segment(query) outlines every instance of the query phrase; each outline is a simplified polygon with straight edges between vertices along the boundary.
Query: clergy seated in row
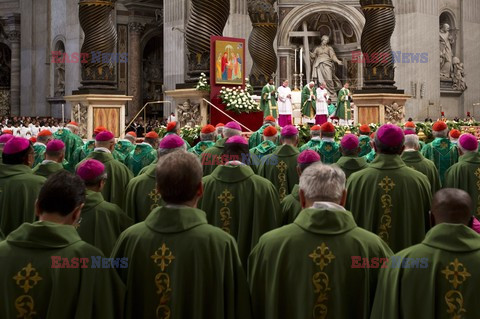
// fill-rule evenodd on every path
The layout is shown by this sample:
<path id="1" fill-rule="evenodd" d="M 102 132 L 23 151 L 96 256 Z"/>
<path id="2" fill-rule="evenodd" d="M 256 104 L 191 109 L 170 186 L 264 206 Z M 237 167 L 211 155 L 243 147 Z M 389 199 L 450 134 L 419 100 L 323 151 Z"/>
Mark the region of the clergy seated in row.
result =
<path id="1" fill-rule="evenodd" d="M 142 169 L 147 166 L 151 164 L 157 160 L 157 152 L 159 137 L 157 133 L 153 131 L 146 133 L 144 142 L 135 145 L 135 147 L 125 159 L 125 164 L 132 172 L 134 176 L 137 176 Z"/>
<path id="2" fill-rule="evenodd" d="M 241 136 L 242 130 L 239 124 L 233 121 L 228 123 L 223 127 L 222 139 L 218 140 L 215 145 L 205 150 L 201 155 L 201 160 L 203 168 L 203 172 L 204 176 L 210 175 L 217 166 L 221 164 L 221 157 L 223 153 L 224 144 L 227 139 L 234 136 Z"/>
<path id="3" fill-rule="evenodd" d="M 275 126 L 269 126 L 264 129 L 262 134 L 263 136 L 263 140 L 260 144 L 255 147 L 250 149 L 250 153 L 254 155 L 251 156 L 255 156 L 257 160 L 261 161 L 261 159 L 265 156 L 273 153 L 277 149 L 278 132 Z M 250 143 L 249 146 L 250 148 Z"/>
<path id="4" fill-rule="evenodd" d="M 345 176 L 342 170 L 336 166 L 317 163 L 307 168 L 301 175 L 299 196 L 303 209 L 293 223 L 267 233 L 263 235 L 249 257 L 248 274 L 254 318 L 267 319 L 290 318 L 323 318 L 328 312 L 328 318 L 369 318 L 375 294 L 379 268 L 392 254 L 387 244 L 379 237 L 357 226 L 351 212 L 344 209 L 346 197 Z M 376 262 L 376 266 L 360 268 L 364 259 Z"/>
<path id="5" fill-rule="evenodd" d="M 359 146 L 361 149 L 359 154 L 358 155 L 359 157 L 363 157 L 370 153 L 372 149 L 370 142 L 370 138 L 371 130 L 369 126 L 365 124 L 360 126 L 359 131 Z"/>
<path id="6" fill-rule="evenodd" d="M 209 223 L 220 228 L 231 235 L 236 239 L 242 264 L 246 267 L 248 256 L 262 234 L 281 225 L 280 204 L 277 191 L 272 183 L 268 180 L 255 174 L 251 167 L 241 161 L 249 152 L 247 140 L 240 136 L 235 136 L 228 139 L 224 145 L 223 157 L 225 158 L 225 163 L 217 168 L 208 176 L 203 179 L 204 194 L 199 203 L 198 207 L 207 213 L 207 219 Z"/>
<path id="7" fill-rule="evenodd" d="M 156 185 L 155 174 L 157 163 L 153 163 L 146 167 L 144 172 L 131 180 L 127 186 L 126 195 L 126 212 L 129 217 L 133 219 L 135 223 L 141 222 L 145 220 L 152 210 L 165 205 L 160 195 L 157 191 Z M 160 143 L 157 155 L 158 159 L 170 153 L 178 151 L 185 152 L 186 150 L 186 146 L 183 140 L 179 136 L 172 134 L 163 138 Z"/>
<path id="8" fill-rule="evenodd" d="M 214 146 L 216 141 L 217 135 L 216 130 L 214 126 L 210 124 L 203 126 L 200 133 L 200 142 L 199 142 L 193 147 L 188 150 L 191 153 L 193 153 L 199 156 L 207 149 Z"/>
<path id="9" fill-rule="evenodd" d="M 285 225 L 293 223 L 302 209 L 299 196 L 299 185 L 295 184 L 292 192 L 281 201 L 282 219 L 282 224 Z M 317 152 L 310 150 L 306 150 L 301 152 L 297 159 L 297 172 L 300 178 L 303 171 L 310 166 L 316 163 L 321 162 L 321 157 Z"/>
<path id="10" fill-rule="evenodd" d="M 321 126 L 319 125 L 315 125 L 310 128 L 310 137 L 311 137 L 309 141 L 301 147 L 300 147 L 299 151 L 302 152 L 306 150 L 312 150 L 318 152 L 318 150 L 322 141 L 321 136 Z"/>
<path id="11" fill-rule="evenodd" d="M 281 146 L 277 147 L 273 153 L 262 158 L 257 174 L 271 181 L 277 190 L 279 195 L 279 200 L 282 201 L 287 195 L 291 193 L 295 185 L 298 184 L 299 178 L 296 168 L 297 166 L 297 159 L 299 152 L 296 146 L 298 145 L 298 131 L 293 125 L 285 125 L 281 132 Z"/>
<path id="12" fill-rule="evenodd" d="M 363 228 L 378 234 L 391 248 L 395 252 L 421 242 L 429 228 L 429 213 L 432 196 L 430 183 L 425 175 L 406 166 L 400 157 L 404 148 L 404 134 L 402 129 L 395 125 L 385 124 L 376 132 L 374 147 L 377 154 L 376 158 L 367 168 L 351 175 L 347 182 L 348 194 L 346 208 L 352 212 L 358 225 Z"/>
<path id="13" fill-rule="evenodd" d="M 432 161 L 427 159 L 421 154 L 420 149 L 419 138 L 413 131 L 409 130 L 405 130 L 405 148 L 403 153 L 401 157 L 405 164 L 410 167 L 423 174 L 428 178 L 431 186 L 432 194 L 435 194 L 441 188 L 440 181 L 440 177 L 437 169 L 435 165 Z"/>
<path id="14" fill-rule="evenodd" d="M 462 190 L 446 188 L 441 190 L 434 195 L 432 206 L 432 224 L 435 225 L 426 235 L 425 239 L 419 244 L 401 251 L 392 257 L 387 269 L 381 269 L 371 319 L 401 319 L 420 318 L 424 319 L 447 318 L 480 318 L 480 307 L 478 307 L 478 285 L 480 278 L 480 235 L 469 227 L 473 223 L 471 213 L 473 206 L 470 196 Z"/>
<path id="15" fill-rule="evenodd" d="M 54 139 L 58 139 L 63 141 L 65 145 L 66 150 L 65 155 L 66 161 L 72 166 L 68 169 L 72 169 L 75 167 L 74 154 L 77 149 L 84 145 L 83 141 L 79 135 L 78 137 L 79 128 L 76 122 L 72 121 L 64 128 L 60 129 L 53 134 Z"/>
<path id="16" fill-rule="evenodd" d="M 453 165 L 458 162 L 458 151 L 457 146 L 450 141 L 448 137 L 449 132 L 446 123 L 442 121 L 438 121 L 433 125 L 432 129 L 432 133 L 435 139 L 430 143 L 426 145 L 422 150 L 424 157 L 434 162 L 439 172 L 440 176 L 441 184 L 443 185 L 445 178 L 445 174 L 448 169 Z"/>
<path id="17" fill-rule="evenodd" d="M 342 138 L 340 145 L 340 151 L 342 156 L 336 163 L 344 172 L 348 181 L 349 176 L 352 174 L 362 170 L 366 168 L 368 164 L 364 158 L 359 156 L 361 149 L 359 145 L 359 140 L 357 136 L 353 134 L 345 134 Z"/>
<path id="18" fill-rule="evenodd" d="M 60 140 L 51 140 L 46 146 L 46 150 L 44 154 L 44 160 L 39 164 L 32 170 L 35 175 L 42 176 L 47 178 L 59 171 L 64 170 L 63 164 L 65 156 L 65 144 Z"/>
<path id="19" fill-rule="evenodd" d="M 263 142 L 264 130 L 269 127 L 275 127 L 276 125 L 276 121 L 274 117 L 272 116 L 266 116 L 264 120 L 263 125 L 257 131 L 252 134 L 248 140 L 250 150 L 251 149 L 252 149 L 259 145 Z"/>
<path id="20" fill-rule="evenodd" d="M 122 318 L 125 287 L 113 268 L 93 268 L 93 258 L 101 259 L 105 257 L 100 250 L 81 240 L 74 226 L 78 224 L 85 199 L 85 187 L 82 180 L 67 171 L 60 171 L 50 177 L 45 183 L 40 191 L 35 207 L 32 211 L 37 215 L 39 221 L 32 223 L 25 223 L 7 236 L 6 240 L 0 243 L 0 280 L 2 284 L 0 295 L 2 302 L 0 318 Z M 17 193 L 15 197 L 26 199 Z"/>
<path id="21" fill-rule="evenodd" d="M 34 221 L 35 217 L 34 212 L 34 205 L 41 187 L 46 179 L 40 176 L 34 175 L 31 168 L 34 161 L 34 153 L 33 148 L 29 140 L 19 137 L 12 137 L 5 145 L 2 154 L 2 164 L 0 164 L 0 228 L 6 236 L 25 222 L 29 223 Z"/>
<path id="22" fill-rule="evenodd" d="M 444 187 L 456 188 L 461 189 L 469 193 L 472 199 L 473 203 L 471 211 L 472 215 L 480 217 L 480 203 L 479 199 L 480 193 L 480 186 L 479 182 L 480 178 L 480 155 L 478 152 L 478 142 L 475 136 L 468 134 L 463 134 L 459 139 L 458 144 L 458 148 L 460 155 L 459 162 L 454 165 L 447 170 L 445 180 Z"/>
<path id="23" fill-rule="evenodd" d="M 48 143 L 52 140 L 53 140 L 53 134 L 48 130 L 41 130 L 37 136 L 36 141 L 33 146 L 35 154 L 35 159 L 34 163 L 32 167 L 34 168 L 43 161 L 45 157 L 46 147 Z"/>
<path id="24" fill-rule="evenodd" d="M 82 209 L 82 219 L 77 229 L 80 236 L 84 241 L 100 249 L 106 256 L 110 255 L 118 237 L 122 232 L 134 223 L 124 212 L 121 208 L 114 204 L 105 201 L 101 192 L 108 177 L 104 165 L 98 161 L 93 159 L 89 159 L 82 162 L 77 169 L 76 175 L 85 182 L 86 190 L 86 197 L 84 206 Z"/>
<path id="25" fill-rule="evenodd" d="M 89 154 L 86 159 L 94 159 L 102 162 L 105 166 L 107 172 L 108 178 L 102 191 L 103 197 L 107 201 L 117 205 L 124 210 L 125 204 L 125 191 L 128 184 L 133 175 L 129 169 L 124 164 L 113 158 L 112 154 L 115 144 L 115 138 L 112 132 L 104 131 L 95 136 L 95 150 Z"/>
<path id="26" fill-rule="evenodd" d="M 114 258 L 128 257 L 128 268 L 118 269 L 120 276 L 127 287 L 125 318 L 169 318 L 248 319 L 252 317 L 247 282 L 240 260 L 235 239 L 220 228 L 208 224 L 206 213 L 197 208 L 197 203 L 204 192 L 202 185 L 202 167 L 197 155 L 182 151 L 169 154 L 159 158 L 156 170 L 157 190 L 167 205 L 153 210 L 144 221 L 129 228 L 119 238 L 112 254 Z"/>
<path id="27" fill-rule="evenodd" d="M 136 144 L 137 136 L 135 132 L 131 131 L 126 133 L 123 139 L 118 140 L 115 146 L 115 152 L 119 154 L 125 159 L 126 159 L 129 154 L 134 150 Z"/>

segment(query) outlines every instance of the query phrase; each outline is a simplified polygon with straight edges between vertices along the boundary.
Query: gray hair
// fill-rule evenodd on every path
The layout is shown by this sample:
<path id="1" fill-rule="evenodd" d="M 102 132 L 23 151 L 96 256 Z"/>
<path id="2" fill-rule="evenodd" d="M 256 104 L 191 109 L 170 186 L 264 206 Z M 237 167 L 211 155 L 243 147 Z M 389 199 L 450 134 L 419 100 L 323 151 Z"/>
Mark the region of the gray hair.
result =
<path id="1" fill-rule="evenodd" d="M 478 146 L 477 149 L 473 150 L 467 150 L 462 147 L 460 143 L 459 143 L 457 144 L 459 149 L 461 150 L 462 154 L 473 153 L 477 153 L 478 151 Z"/>
<path id="2" fill-rule="evenodd" d="M 239 130 L 229 128 L 225 127 L 224 126 L 223 133 L 223 137 L 228 139 L 229 138 L 234 136 L 238 136 L 241 135 L 241 131 Z"/>
<path id="3" fill-rule="evenodd" d="M 413 149 L 418 150 L 420 147 L 419 141 L 419 137 L 415 134 L 405 135 L 405 142 L 404 144 L 406 149 Z"/>
<path id="4" fill-rule="evenodd" d="M 448 131 L 449 133 L 448 127 L 447 129 L 440 131 L 432 131 L 432 134 L 434 138 L 446 138 L 448 135 Z"/>
<path id="5" fill-rule="evenodd" d="M 129 141 L 133 143 L 137 142 L 136 141 L 136 137 L 132 136 L 133 135 L 126 134 L 124 138 L 124 139 Z"/>
<path id="6" fill-rule="evenodd" d="M 214 132 L 210 133 L 200 133 L 200 139 L 203 141 L 215 141 L 216 133 Z"/>
<path id="7" fill-rule="evenodd" d="M 321 201 L 327 202 L 340 203 L 345 189 L 346 177 L 344 172 L 336 165 L 325 165 L 321 163 L 317 163 L 307 168 L 300 177 L 300 188 L 303 192 L 307 200 L 316 202 Z"/>
<path id="8" fill-rule="evenodd" d="M 278 134 L 277 134 L 273 136 L 265 136 L 264 134 L 263 139 L 265 141 L 269 141 L 276 142 L 278 137 Z"/>
<path id="9" fill-rule="evenodd" d="M 158 158 L 160 158 L 168 154 L 178 151 L 185 152 L 186 150 L 186 144 L 183 144 L 182 146 L 175 148 L 170 149 L 166 148 L 159 148 L 157 151 Z"/>

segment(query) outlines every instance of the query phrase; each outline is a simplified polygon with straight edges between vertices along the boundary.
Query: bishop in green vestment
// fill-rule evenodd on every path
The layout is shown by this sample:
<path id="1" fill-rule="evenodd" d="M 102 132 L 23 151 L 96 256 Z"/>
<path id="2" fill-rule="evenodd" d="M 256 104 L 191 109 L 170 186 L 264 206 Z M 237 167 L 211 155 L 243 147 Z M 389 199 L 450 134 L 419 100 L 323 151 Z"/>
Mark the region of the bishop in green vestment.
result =
<path id="1" fill-rule="evenodd" d="M 53 134 L 48 130 L 43 130 L 38 133 L 36 142 L 35 142 L 33 146 L 35 154 L 35 160 L 33 166 L 34 167 L 41 163 L 45 158 L 46 145 L 53 139 Z"/>
<path id="2" fill-rule="evenodd" d="M 84 182 L 87 189 L 85 203 L 82 209 L 82 222 L 77 229 L 80 236 L 83 240 L 101 250 L 105 255 L 109 256 L 119 235 L 126 229 L 133 224 L 132 219 L 127 216 L 121 208 L 114 204 L 105 201 L 101 193 L 107 178 L 105 167 L 101 162 L 93 159 L 89 159 L 81 163 L 77 169 L 77 174 Z"/>
<path id="3" fill-rule="evenodd" d="M 354 173 L 365 169 L 368 165 L 365 159 L 358 156 L 361 149 L 359 145 L 359 140 L 357 136 L 352 134 L 345 134 L 341 141 L 341 150 L 342 156 L 336 163 L 343 171 L 345 174 L 347 179 Z"/>
<path id="4" fill-rule="evenodd" d="M 338 96 L 337 109 L 336 115 L 340 120 L 340 124 L 342 125 L 346 125 L 349 123 L 347 122 L 351 120 L 351 93 L 349 89 L 349 83 L 347 82 L 344 86 L 339 92 Z"/>
<path id="5" fill-rule="evenodd" d="M 264 113 L 264 117 L 271 116 L 275 118 L 279 117 L 278 116 L 278 108 L 276 100 L 276 88 L 274 84 L 274 80 L 270 79 L 268 84 L 266 84 L 263 88 L 261 94 L 260 105 L 261 111 L 262 109 Z"/>
<path id="6" fill-rule="evenodd" d="M 103 189 L 102 194 L 105 200 L 118 206 L 123 209 L 125 208 L 125 202 L 126 188 L 133 175 L 129 169 L 125 165 L 114 159 L 111 153 L 114 149 L 115 141 L 113 134 L 107 131 L 99 133 L 96 137 L 96 147 L 94 151 L 88 155 L 86 159 L 94 159 L 102 162 L 105 166 L 107 173 L 107 180 Z"/>
<path id="7" fill-rule="evenodd" d="M 445 172 L 453 165 L 458 162 L 458 155 L 459 157 L 457 146 L 449 140 L 448 135 L 448 128 L 445 122 L 439 121 L 434 124 L 432 128 L 433 129 L 432 133 L 435 138 L 432 142 L 426 145 L 422 150 L 422 154 L 426 158 L 434 162 L 439 172 L 442 185 L 443 185 L 445 178 Z"/>
<path id="8" fill-rule="evenodd" d="M 251 319 L 251 308 L 247 282 L 240 260 L 234 238 L 221 229 L 208 224 L 205 212 L 195 208 L 202 193 L 202 168 L 197 156 L 184 152 L 174 152 L 159 159 L 157 173 L 157 188 L 167 206 L 155 208 L 144 221 L 129 228 L 119 238 L 112 254 L 114 258 L 126 257 L 129 261 L 128 268 L 117 270 L 127 287 L 125 318 L 169 318 L 216 319 Z"/>
<path id="9" fill-rule="evenodd" d="M 181 134 L 181 130 L 180 123 L 175 121 L 167 124 L 167 132 L 164 137 L 174 134 L 179 136 L 182 137 Z M 187 150 L 191 148 L 191 146 L 187 141 L 182 138 L 187 148 Z"/>
<path id="10" fill-rule="evenodd" d="M 33 169 L 33 173 L 36 175 L 41 176 L 48 178 L 55 173 L 59 171 L 63 171 L 64 169 L 63 163 L 65 154 L 65 144 L 60 140 L 51 140 L 46 147 L 45 158 L 42 162 Z"/>
<path id="11" fill-rule="evenodd" d="M 377 236 L 357 226 L 351 213 L 343 208 L 346 194 L 345 185 L 345 175 L 338 167 L 314 164 L 304 171 L 300 179 L 300 200 L 304 208 L 293 223 L 267 233 L 261 237 L 259 243 L 254 249 L 249 257 L 248 274 L 254 318 L 266 319 L 293 318 L 369 318 L 378 278 L 379 269 L 392 253 L 388 246 Z"/>
<path id="12" fill-rule="evenodd" d="M 0 166 L 0 228 L 6 236 L 25 222 L 33 222 L 35 218 L 34 213 L 34 205 L 41 187 L 45 181 L 45 177 L 37 176 L 32 173 L 31 166 L 34 161 L 34 153 L 33 148 L 28 140 L 20 137 L 14 137 L 5 144 L 2 156 L 3 163 Z"/>
<path id="13" fill-rule="evenodd" d="M 434 163 L 423 156 L 419 151 L 420 147 L 418 136 L 415 134 L 410 134 L 405 136 L 405 149 L 401 157 L 407 166 L 416 170 L 424 174 L 429 180 L 433 195 L 441 188 L 440 177 L 437 169 Z"/>
<path id="14" fill-rule="evenodd" d="M 75 150 L 84 145 L 83 141 L 76 133 L 78 130 L 78 125 L 72 124 L 72 121 L 64 128 L 59 129 L 58 131 L 53 134 L 54 139 L 58 139 L 63 141 L 66 149 L 65 153 L 65 157 L 68 162 L 73 164 L 74 158 L 74 154 Z"/>
<path id="15" fill-rule="evenodd" d="M 299 151 L 302 152 L 306 150 L 312 150 L 318 152 L 321 142 L 321 126 L 319 125 L 315 125 L 310 128 L 310 140 L 305 144 L 299 148 Z"/>
<path id="16" fill-rule="evenodd" d="M 471 200 L 466 192 L 454 189 L 443 189 L 436 194 L 432 206 L 432 213 L 436 226 L 431 229 L 421 243 L 401 251 L 391 258 L 388 268 L 381 269 L 371 319 L 401 319 L 420 318 L 425 319 L 448 318 L 480 318 L 480 309 L 478 305 L 478 283 L 480 279 L 480 235 L 466 225 L 473 219 L 470 214 L 471 206 Z"/>
<path id="17" fill-rule="evenodd" d="M 278 147 L 272 154 L 263 157 L 258 170 L 258 174 L 272 182 L 278 192 L 280 201 L 282 201 L 287 195 L 291 193 L 295 184 L 298 184 L 299 178 L 296 170 L 297 164 L 297 159 L 299 152 L 296 146 L 298 143 L 298 131 L 293 125 L 287 125 L 282 129 L 281 136 L 282 145 Z"/>
<path id="18" fill-rule="evenodd" d="M 293 223 L 302 209 L 299 197 L 299 186 L 297 183 L 290 194 L 284 198 L 281 202 L 282 217 L 283 225 Z M 297 159 L 297 171 L 299 176 L 301 176 L 302 172 L 311 165 L 315 163 L 321 162 L 320 156 L 317 152 L 310 150 L 306 150 L 301 152 Z"/>
<path id="19" fill-rule="evenodd" d="M 248 255 L 255 245 L 262 234 L 281 225 L 280 203 L 276 189 L 270 181 L 255 174 L 251 168 L 240 161 L 243 155 L 248 153 L 248 144 L 244 138 L 239 136 L 228 139 L 224 147 L 224 156 L 229 159 L 224 165 L 219 166 L 208 176 L 203 179 L 204 193 L 198 207 L 207 213 L 207 219 L 209 223 L 220 228 L 234 237 L 237 241 L 241 260 L 246 269 Z"/>
<path id="20" fill-rule="evenodd" d="M 73 225 L 78 224 L 85 195 L 85 187 L 80 179 L 67 172 L 59 172 L 47 181 L 40 192 L 35 211 L 40 220 L 32 224 L 25 223 L 9 234 L 6 240 L 0 243 L 0 278 L 2 285 L 0 296 L 2 303 L 0 318 L 77 318 L 81 319 L 102 318 L 123 318 L 125 287 L 113 268 L 113 262 L 103 263 L 104 256 L 101 251 L 81 240 Z M 98 260 L 96 267 L 93 259 Z M 125 266 L 129 266 L 127 260 Z"/>
<path id="21" fill-rule="evenodd" d="M 158 134 L 152 131 L 147 134 L 143 143 L 136 145 L 134 149 L 125 160 L 125 163 L 130 170 L 132 171 L 134 176 L 137 176 L 141 169 L 153 163 L 157 158 Z"/>
<path id="22" fill-rule="evenodd" d="M 159 192 L 157 191 L 155 177 L 156 167 L 157 163 L 145 167 L 144 172 L 135 177 L 129 183 L 126 192 L 126 213 L 136 223 L 144 221 L 151 211 L 158 207 L 164 206 L 164 203 Z M 159 145 L 158 158 L 160 158 L 172 152 L 185 152 L 185 142 L 178 136 L 173 134 L 163 138 Z"/>
<path id="23" fill-rule="evenodd" d="M 480 155 L 478 152 L 478 141 L 473 135 L 467 134 L 463 134 L 460 138 L 458 143 L 459 147 L 459 151 L 461 155 L 458 163 L 455 164 L 447 170 L 445 177 L 444 187 L 449 188 L 456 188 L 461 189 L 469 193 L 473 203 L 471 211 L 472 215 L 476 216 L 480 219 Z"/>
<path id="24" fill-rule="evenodd" d="M 367 163 L 370 163 L 374 161 L 376 157 L 376 153 L 375 149 L 373 149 L 365 156 L 364 157 Z"/>
<path id="25" fill-rule="evenodd" d="M 262 158 L 267 155 L 272 154 L 276 150 L 277 146 L 276 142 L 278 139 L 278 133 L 277 129 L 273 126 L 268 126 L 263 132 L 263 140 L 260 144 L 255 147 L 250 149 L 250 153 L 253 155 L 258 162 L 259 165 Z M 249 147 L 250 145 L 250 139 L 249 141 Z"/>
<path id="26" fill-rule="evenodd" d="M 378 153 L 376 159 L 366 168 L 359 172 L 352 174 L 347 182 L 348 194 L 346 208 L 352 212 L 358 225 L 379 235 L 391 248 L 395 252 L 418 243 L 422 241 L 429 226 L 429 212 L 432 195 L 430 183 L 425 175 L 406 166 L 400 156 L 404 148 L 404 137 L 403 132 L 397 125 L 385 124 L 378 130 L 375 139 L 375 148 Z"/>
<path id="27" fill-rule="evenodd" d="M 190 148 L 188 151 L 195 154 L 199 156 L 207 149 L 214 146 L 215 145 L 216 137 L 216 131 L 214 126 L 210 124 L 203 126 L 200 133 L 200 137 L 201 141 L 197 143 L 194 147 Z"/>
<path id="28" fill-rule="evenodd" d="M 115 147 L 115 151 L 121 154 L 125 160 L 127 156 L 135 149 L 136 141 L 136 133 L 134 132 L 129 132 L 125 135 L 124 139 L 120 139 L 116 144 Z"/>
<path id="29" fill-rule="evenodd" d="M 311 119 L 311 118 L 315 118 L 316 114 L 316 103 L 317 95 L 315 88 L 315 83 L 313 82 L 308 83 L 310 84 L 305 85 L 305 86 L 302 91 L 301 96 L 302 115 L 307 117 Z"/>
<path id="30" fill-rule="evenodd" d="M 264 132 L 264 130 L 270 126 L 271 126 L 275 127 L 276 123 L 276 119 L 271 116 L 267 116 L 264 120 L 264 124 L 260 127 L 260 129 L 253 133 L 252 134 L 248 140 L 250 150 L 251 149 L 261 144 L 263 140 Z"/>
<path id="31" fill-rule="evenodd" d="M 340 158 L 342 156 L 339 144 L 334 140 L 335 134 L 335 128 L 332 123 L 326 121 L 321 127 L 321 142 L 317 150 L 316 150 L 320 155 L 324 164 L 333 164 L 337 162 Z"/>
<path id="32" fill-rule="evenodd" d="M 359 145 L 361 149 L 361 150 L 358 156 L 360 157 L 364 157 L 365 155 L 369 154 L 372 149 L 370 141 L 370 138 L 371 130 L 369 126 L 365 124 L 360 126 L 359 131 L 360 135 L 359 136 Z"/>

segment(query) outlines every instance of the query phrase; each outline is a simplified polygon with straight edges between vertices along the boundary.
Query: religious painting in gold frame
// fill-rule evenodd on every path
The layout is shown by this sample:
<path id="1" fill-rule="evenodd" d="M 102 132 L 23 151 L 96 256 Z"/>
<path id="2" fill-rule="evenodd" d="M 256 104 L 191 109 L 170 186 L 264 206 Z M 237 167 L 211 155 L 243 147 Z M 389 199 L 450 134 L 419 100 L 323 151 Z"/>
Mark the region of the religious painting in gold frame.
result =
<path id="1" fill-rule="evenodd" d="M 214 55 L 215 59 L 214 63 L 215 75 L 215 84 L 237 85 L 244 86 L 245 70 L 245 40 L 243 39 L 224 38 L 221 40 L 215 40 L 215 51 Z"/>
<path id="2" fill-rule="evenodd" d="M 103 126 L 113 133 L 116 137 L 120 137 L 120 108 L 94 108 L 93 121 L 93 127 L 95 128 L 99 126 Z"/>

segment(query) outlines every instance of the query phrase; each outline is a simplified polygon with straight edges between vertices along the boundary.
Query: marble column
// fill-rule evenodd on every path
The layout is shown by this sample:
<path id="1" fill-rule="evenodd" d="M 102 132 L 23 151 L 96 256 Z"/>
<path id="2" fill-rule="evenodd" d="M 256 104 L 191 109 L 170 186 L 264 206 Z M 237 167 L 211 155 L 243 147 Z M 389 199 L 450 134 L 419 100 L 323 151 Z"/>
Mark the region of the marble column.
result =
<path id="1" fill-rule="evenodd" d="M 11 45 L 11 84 L 10 88 L 11 96 L 11 103 L 10 110 L 12 116 L 16 116 L 20 115 L 20 31 L 15 30 L 7 32 L 7 35 Z"/>
<path id="2" fill-rule="evenodd" d="M 128 89 L 128 94 L 134 98 L 128 105 L 128 117 L 129 119 L 133 118 L 143 105 L 142 104 L 142 61 L 141 38 L 145 29 L 144 25 L 138 22 L 129 22 L 129 42 L 128 81 L 129 84 Z"/>

